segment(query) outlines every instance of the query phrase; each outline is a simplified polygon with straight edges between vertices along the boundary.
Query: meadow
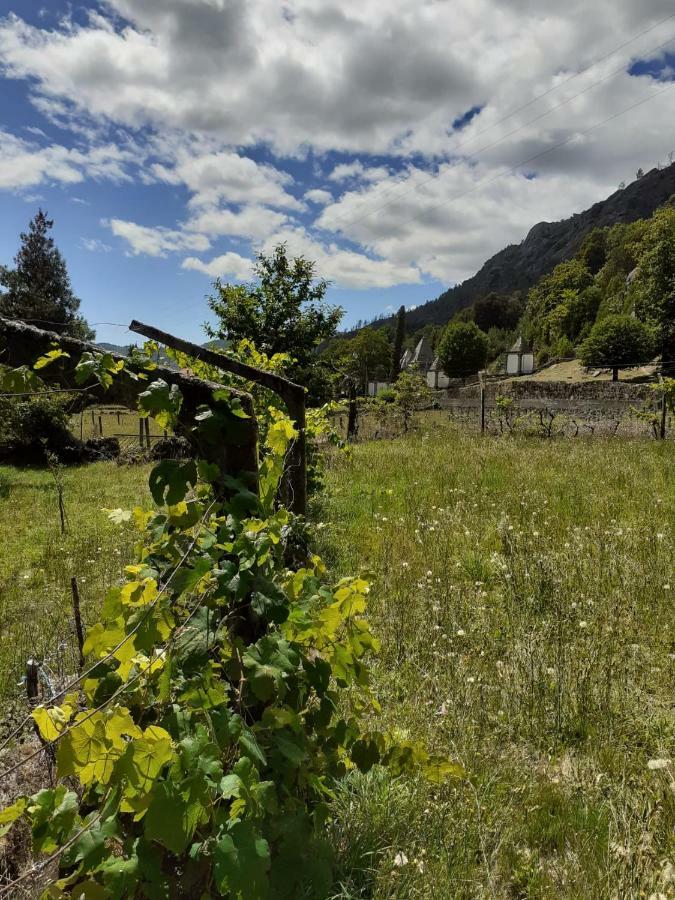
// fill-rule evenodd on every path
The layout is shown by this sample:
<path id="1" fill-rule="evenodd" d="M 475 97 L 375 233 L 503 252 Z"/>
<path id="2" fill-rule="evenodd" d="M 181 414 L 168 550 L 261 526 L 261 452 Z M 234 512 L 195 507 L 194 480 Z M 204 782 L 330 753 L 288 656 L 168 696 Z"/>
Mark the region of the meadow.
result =
<path id="1" fill-rule="evenodd" d="M 384 648 L 374 664 L 374 687 L 388 728 L 419 739 L 462 763 L 467 777 L 441 786 L 387 776 L 380 770 L 348 776 L 339 788 L 329 829 L 337 857 L 333 898 L 653 898 L 673 897 L 675 800 L 673 692 L 675 560 L 675 455 L 673 445 L 646 440 L 549 440 L 521 437 L 487 437 L 461 432 L 438 415 L 401 439 L 362 443 L 328 458 L 324 489 L 313 501 L 320 550 L 334 576 L 365 571 L 372 575 L 370 615 Z M 49 471 L 0 468 L 0 680 L 4 702 L 14 695 L 27 655 L 45 656 L 56 669 L 73 671 L 69 577 L 78 575 L 86 621 L 95 619 L 103 595 L 133 555 L 134 531 L 127 525 L 114 525 L 102 509 L 148 504 L 147 467 L 99 463 L 62 472 L 67 531 L 61 535 L 54 477 Z"/>
<path id="2" fill-rule="evenodd" d="M 370 615 L 384 646 L 375 668 L 375 689 L 390 728 L 422 739 L 463 763 L 467 779 L 441 788 L 388 779 L 382 773 L 351 777 L 342 788 L 333 833 L 342 868 L 339 898 L 628 898 L 673 896 L 674 808 L 673 727 L 675 454 L 671 445 L 648 441 L 487 438 L 428 425 L 404 439 L 355 445 L 352 458 L 333 457 L 320 506 L 322 552 L 336 574 L 369 569 L 373 577 Z"/>

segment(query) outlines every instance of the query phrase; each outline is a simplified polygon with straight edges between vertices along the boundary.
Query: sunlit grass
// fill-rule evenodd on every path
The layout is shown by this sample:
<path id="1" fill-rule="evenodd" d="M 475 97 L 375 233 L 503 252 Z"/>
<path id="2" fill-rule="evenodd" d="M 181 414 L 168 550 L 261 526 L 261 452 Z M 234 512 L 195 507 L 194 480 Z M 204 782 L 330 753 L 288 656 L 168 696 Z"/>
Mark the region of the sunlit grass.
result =
<path id="1" fill-rule="evenodd" d="M 336 456 L 328 473 L 326 494 L 318 514 L 325 522 L 322 550 L 336 573 L 368 569 L 375 575 L 370 613 L 384 646 L 376 668 L 376 687 L 388 726 L 406 731 L 462 761 L 469 774 L 468 782 L 440 789 L 389 782 L 380 775 L 350 779 L 343 790 L 333 832 L 342 865 L 341 897 L 637 897 L 675 889 L 665 884 L 673 824 L 673 677 L 675 454 L 673 445 L 615 440 L 482 439 L 444 427 L 398 440 L 357 445 L 351 462 Z"/>
<path id="2" fill-rule="evenodd" d="M 62 470 L 64 504 L 67 518 L 66 531 L 62 536 L 55 481 L 49 470 L 0 467 L 0 532 L 2 536 L 0 555 L 0 701 L 17 694 L 17 685 L 29 657 L 47 660 L 53 671 L 71 673 L 75 670 L 76 648 L 72 625 L 71 576 L 77 576 L 82 602 L 82 612 L 85 622 L 96 620 L 107 588 L 121 576 L 124 567 L 130 560 L 137 535 L 131 527 L 112 524 L 102 509 L 148 504 L 147 466 L 119 467 L 112 463 L 99 463 Z"/>

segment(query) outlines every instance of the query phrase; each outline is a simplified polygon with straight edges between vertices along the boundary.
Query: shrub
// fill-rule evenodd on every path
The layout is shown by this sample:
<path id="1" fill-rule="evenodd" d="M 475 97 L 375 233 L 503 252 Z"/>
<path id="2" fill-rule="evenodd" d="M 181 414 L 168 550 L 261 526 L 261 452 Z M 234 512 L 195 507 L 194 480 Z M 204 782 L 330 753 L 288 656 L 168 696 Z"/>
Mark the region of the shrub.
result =
<path id="1" fill-rule="evenodd" d="M 53 454 L 59 461 L 67 463 L 82 461 L 83 455 L 83 446 L 72 434 L 69 429 L 69 415 L 67 409 L 67 401 L 64 397 L 44 396 L 38 395 L 27 400 L 18 400 L 7 398 L 0 400 L 0 458 L 19 464 L 32 464 L 45 462 L 47 453 Z"/>

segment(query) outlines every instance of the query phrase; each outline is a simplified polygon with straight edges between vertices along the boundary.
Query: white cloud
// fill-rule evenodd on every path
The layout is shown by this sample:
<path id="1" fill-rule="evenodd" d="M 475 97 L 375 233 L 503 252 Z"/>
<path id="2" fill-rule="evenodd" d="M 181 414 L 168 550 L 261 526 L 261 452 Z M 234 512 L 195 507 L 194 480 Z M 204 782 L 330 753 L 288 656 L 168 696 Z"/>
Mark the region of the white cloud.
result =
<path id="1" fill-rule="evenodd" d="M 252 276 L 252 264 L 250 260 L 234 252 L 228 252 L 205 262 L 195 257 L 188 257 L 182 263 L 182 269 L 199 271 L 213 278 L 232 278 L 239 281 L 245 281 Z"/>
<path id="2" fill-rule="evenodd" d="M 48 183 L 76 184 L 87 178 L 106 179 L 119 182 L 130 180 L 126 168 L 132 161 L 132 154 L 124 149 L 111 144 L 94 147 L 86 150 L 72 149 L 56 144 L 40 147 L 0 128 L 0 189 L 20 189 Z"/>
<path id="3" fill-rule="evenodd" d="M 313 189 L 306 192 L 304 196 L 305 200 L 318 205 L 325 205 L 333 201 L 333 195 L 328 191 L 324 189 Z"/>
<path id="4" fill-rule="evenodd" d="M 91 252 L 102 252 L 106 253 L 113 251 L 113 247 L 97 238 L 86 238 L 82 237 L 81 242 L 82 246 L 87 250 Z"/>
<path id="5" fill-rule="evenodd" d="M 540 0 L 533 16 L 531 0 L 395 0 L 386 4 L 379 0 L 241 0 L 110 0 L 84 25 L 66 21 L 52 31 L 27 24 L 14 14 L 0 20 L 0 63 L 6 76 L 29 80 L 33 104 L 50 119 L 73 128 L 79 149 L 28 142 L 0 130 L 0 188 L 24 188 L 45 183 L 75 184 L 86 178 L 138 178 L 187 188 L 188 208 L 170 228 L 151 228 L 114 218 L 110 225 L 135 253 L 204 252 L 218 236 L 239 237 L 269 246 L 279 238 L 317 261 L 320 272 L 346 287 L 382 287 L 434 277 L 450 283 L 471 275 L 487 257 L 510 241 L 519 241 L 536 221 L 563 217 L 600 199 L 642 167 L 647 169 L 674 149 L 672 131 L 673 92 L 658 94 L 664 85 L 626 73 L 631 58 L 663 54 L 652 49 L 675 34 L 675 20 L 660 26 L 571 82 L 567 78 L 672 12 L 672 0 L 595 0 Z M 191 255 L 182 265 L 209 275 L 247 273 L 244 257 L 228 251 L 207 263 Z M 322 185 L 323 154 L 335 151 L 355 157 L 333 167 L 328 179 L 345 192 L 337 201 Z M 476 105 L 482 110 L 458 133 L 451 123 Z M 306 172 L 296 181 L 283 170 L 293 156 L 293 172 Z M 135 128 L 137 146 L 120 136 Z"/>
<path id="6" fill-rule="evenodd" d="M 290 254 L 295 256 L 302 255 L 316 262 L 318 273 L 338 287 L 358 289 L 384 288 L 399 284 L 419 283 L 421 279 L 420 271 L 412 264 L 393 262 L 384 258 L 374 258 L 365 254 L 341 248 L 337 243 L 322 243 L 314 239 L 302 228 L 287 228 L 275 233 L 263 246 L 263 251 L 269 253 L 277 243 L 284 242 Z"/>
<path id="7" fill-rule="evenodd" d="M 155 257 L 164 257 L 173 252 L 189 250 L 204 251 L 210 247 L 210 241 L 203 235 L 181 231 L 159 226 L 153 227 L 144 226 L 133 222 L 113 218 L 109 221 L 102 221 L 102 225 L 107 225 L 115 236 L 125 240 L 130 248 L 130 255 L 137 255 L 144 254 Z"/>
<path id="8" fill-rule="evenodd" d="M 389 171 L 384 167 L 365 167 L 361 161 L 357 160 L 351 163 L 338 164 L 328 176 L 329 180 L 337 182 L 353 179 L 358 179 L 369 182 L 373 182 L 381 180 L 388 177 Z"/>
<path id="9" fill-rule="evenodd" d="M 198 147 L 187 146 L 177 148 L 175 164 L 167 165 L 158 163 L 153 165 L 152 172 L 159 179 L 171 184 L 185 184 L 192 194 L 191 205 L 195 206 L 212 205 L 222 201 L 229 204 L 261 204 L 288 209 L 302 209 L 302 204 L 286 190 L 292 179 L 285 173 L 269 165 L 259 164 L 249 158 L 230 151 L 202 152 Z"/>
<path id="10" fill-rule="evenodd" d="M 186 223 L 186 229 L 213 236 L 221 235 L 238 236 L 254 239 L 262 239 L 267 237 L 288 220 L 286 215 L 262 206 L 247 206 L 237 212 L 227 209 L 209 207 L 198 210 L 194 216 Z"/>

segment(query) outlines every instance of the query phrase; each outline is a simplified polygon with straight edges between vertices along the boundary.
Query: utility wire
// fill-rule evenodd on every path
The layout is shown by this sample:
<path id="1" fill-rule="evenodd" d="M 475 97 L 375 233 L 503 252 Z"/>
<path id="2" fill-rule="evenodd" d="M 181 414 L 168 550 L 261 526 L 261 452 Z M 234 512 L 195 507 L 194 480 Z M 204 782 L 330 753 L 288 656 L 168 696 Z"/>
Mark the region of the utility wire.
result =
<path id="1" fill-rule="evenodd" d="M 397 224 L 402 226 L 418 219 L 430 212 L 451 203 L 458 201 L 481 188 L 498 180 L 506 175 L 514 173 L 523 166 L 547 155 L 569 144 L 581 136 L 586 135 L 599 128 L 654 99 L 675 87 L 675 82 L 671 82 L 668 86 L 633 104 L 583 130 L 577 131 L 564 140 L 514 165 L 492 177 L 480 181 L 470 189 L 433 205 L 403 221 Z"/>
<path id="2" fill-rule="evenodd" d="M 517 127 L 496 140 L 465 157 L 466 160 L 473 160 L 483 153 L 503 143 L 509 138 L 577 99 L 607 81 L 625 71 L 625 64 L 618 68 L 575 94 Z M 359 216 L 343 223 L 338 218 L 337 223 L 341 230 L 362 221 L 411 193 L 419 190 L 431 182 L 437 182 L 445 173 L 433 175 L 418 183 L 410 186 L 406 190 L 399 192 L 394 199 L 373 208 Z M 653 53 L 665 47 L 675 41 L 675 36 L 647 52 Z"/>

